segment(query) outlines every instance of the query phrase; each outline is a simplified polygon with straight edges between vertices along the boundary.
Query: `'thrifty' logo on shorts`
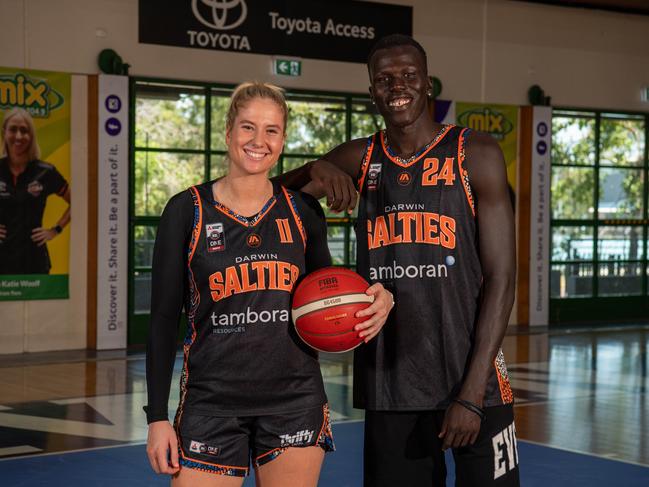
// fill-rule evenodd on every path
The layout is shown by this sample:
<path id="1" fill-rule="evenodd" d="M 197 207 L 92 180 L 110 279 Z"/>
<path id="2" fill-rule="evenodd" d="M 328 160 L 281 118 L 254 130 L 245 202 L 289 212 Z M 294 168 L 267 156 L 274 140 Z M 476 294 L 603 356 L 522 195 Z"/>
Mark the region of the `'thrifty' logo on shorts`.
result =
<path id="1" fill-rule="evenodd" d="M 313 430 L 302 430 L 292 435 L 288 434 L 280 435 L 279 437 L 281 441 L 281 447 L 305 445 L 309 444 L 312 441 L 314 432 Z"/>
<path id="2" fill-rule="evenodd" d="M 515 469 L 518 464 L 518 456 L 516 434 L 515 425 L 512 423 L 492 438 L 492 443 L 494 455 L 494 480 Z"/>

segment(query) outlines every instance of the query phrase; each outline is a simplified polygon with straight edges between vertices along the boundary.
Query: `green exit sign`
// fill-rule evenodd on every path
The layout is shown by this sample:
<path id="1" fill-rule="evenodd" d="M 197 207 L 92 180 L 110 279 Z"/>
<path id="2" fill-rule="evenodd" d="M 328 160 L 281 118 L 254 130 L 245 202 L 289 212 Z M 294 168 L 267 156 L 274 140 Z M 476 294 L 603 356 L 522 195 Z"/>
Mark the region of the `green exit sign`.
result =
<path id="1" fill-rule="evenodd" d="M 273 74 L 278 75 L 289 76 L 296 77 L 301 76 L 301 70 L 302 62 L 298 60 L 289 59 L 273 58 Z"/>

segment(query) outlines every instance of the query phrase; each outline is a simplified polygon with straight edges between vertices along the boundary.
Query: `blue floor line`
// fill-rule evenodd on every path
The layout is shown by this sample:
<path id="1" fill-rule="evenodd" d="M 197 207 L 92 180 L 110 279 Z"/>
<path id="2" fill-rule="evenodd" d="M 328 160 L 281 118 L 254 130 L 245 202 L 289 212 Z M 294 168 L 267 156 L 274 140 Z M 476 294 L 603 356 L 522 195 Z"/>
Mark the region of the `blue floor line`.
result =
<path id="1" fill-rule="evenodd" d="M 168 477 L 155 475 L 149 467 L 144 444 L 60 454 L 35 456 L 0 461 L 0 484 L 4 487 L 87 487 L 120 486 L 124 487 L 165 486 L 169 485 Z M 636 465 L 519 441 L 519 450 L 522 487 L 609 487 L 613 485 L 623 487 L 649 487 L 649 467 Z M 362 483 L 362 422 L 333 424 L 337 452 L 327 455 L 319 483 L 319 487 L 360 487 Z M 448 487 L 454 485 L 453 466 L 449 465 Z M 254 478 L 250 477 L 244 482 L 244 487 L 254 487 Z"/>

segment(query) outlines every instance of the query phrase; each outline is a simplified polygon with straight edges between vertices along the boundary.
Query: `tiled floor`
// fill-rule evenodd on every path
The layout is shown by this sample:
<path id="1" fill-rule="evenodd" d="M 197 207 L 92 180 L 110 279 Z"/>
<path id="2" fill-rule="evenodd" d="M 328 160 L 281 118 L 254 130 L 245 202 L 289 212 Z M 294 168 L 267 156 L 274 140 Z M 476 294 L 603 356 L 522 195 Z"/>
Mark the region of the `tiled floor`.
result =
<path id="1" fill-rule="evenodd" d="M 547 445 L 645 465 L 649 465 L 649 410 L 647 369 L 648 365 L 649 326 L 605 327 L 569 329 L 510 329 L 503 346 L 516 399 L 516 424 L 519 438 Z M 145 402 L 145 361 L 142 351 L 125 352 L 65 352 L 0 356 L 0 458 L 49 452 L 57 452 L 146 441 L 147 429 L 142 408 Z M 363 413 L 351 407 L 351 354 L 321 356 L 321 363 L 334 421 L 361 419 Z M 170 403 L 173 408 L 178 398 L 178 374 L 174 378 Z"/>

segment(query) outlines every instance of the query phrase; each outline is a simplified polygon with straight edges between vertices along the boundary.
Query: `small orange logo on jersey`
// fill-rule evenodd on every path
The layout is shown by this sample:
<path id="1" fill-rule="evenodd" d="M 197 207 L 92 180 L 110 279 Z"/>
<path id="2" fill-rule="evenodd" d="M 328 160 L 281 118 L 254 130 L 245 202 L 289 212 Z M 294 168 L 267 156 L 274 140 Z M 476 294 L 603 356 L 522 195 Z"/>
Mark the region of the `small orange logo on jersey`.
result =
<path id="1" fill-rule="evenodd" d="M 254 234 L 250 234 L 247 238 L 247 245 L 254 248 L 259 246 L 261 243 L 261 238 L 258 234 L 252 233 Z"/>
<path id="2" fill-rule="evenodd" d="M 399 174 L 397 180 L 400 185 L 405 186 L 411 183 L 412 178 L 410 174 L 408 172 L 404 171 Z"/>

